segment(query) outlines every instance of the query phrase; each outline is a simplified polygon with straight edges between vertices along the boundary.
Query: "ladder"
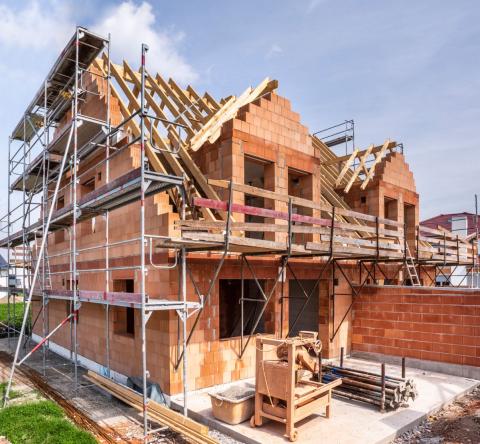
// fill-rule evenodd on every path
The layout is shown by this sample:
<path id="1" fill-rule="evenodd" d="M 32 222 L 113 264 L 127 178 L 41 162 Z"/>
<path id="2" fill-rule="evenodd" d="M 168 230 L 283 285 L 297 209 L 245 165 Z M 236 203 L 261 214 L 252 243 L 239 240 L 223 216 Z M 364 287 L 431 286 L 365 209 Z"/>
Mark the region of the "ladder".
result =
<path id="1" fill-rule="evenodd" d="M 412 257 L 408 243 L 409 242 L 405 242 L 406 250 L 406 268 L 408 276 L 412 285 L 417 287 L 421 286 L 420 280 L 418 275 L 413 256 Z"/>

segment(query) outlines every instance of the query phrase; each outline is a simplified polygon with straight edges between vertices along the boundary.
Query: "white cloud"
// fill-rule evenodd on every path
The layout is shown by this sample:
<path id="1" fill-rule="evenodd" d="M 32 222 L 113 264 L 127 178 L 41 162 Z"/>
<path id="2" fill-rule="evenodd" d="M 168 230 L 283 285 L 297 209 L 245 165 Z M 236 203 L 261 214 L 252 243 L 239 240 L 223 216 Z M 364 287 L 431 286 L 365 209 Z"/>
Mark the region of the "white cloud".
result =
<path id="1" fill-rule="evenodd" d="M 123 58 L 136 68 L 140 65 L 141 43 L 145 43 L 150 47 L 147 56 L 147 70 L 151 72 L 158 71 L 163 76 L 170 76 L 181 82 L 193 82 L 199 77 L 194 68 L 179 54 L 178 45 L 184 37 L 183 33 L 172 30 L 168 31 L 159 29 L 155 22 L 155 16 L 151 3 L 143 2 L 140 6 L 128 1 L 109 9 L 102 19 L 93 25 L 92 29 L 104 35 L 111 34 L 111 46 L 112 58 L 119 63 Z"/>
<path id="2" fill-rule="evenodd" d="M 139 67 L 141 43 L 146 43 L 150 48 L 147 55 L 147 68 L 152 72 L 158 71 L 165 76 L 170 76 L 181 82 L 193 82 L 198 78 L 198 74 L 179 52 L 178 48 L 184 37 L 184 33 L 171 29 L 161 29 L 156 23 L 155 12 L 151 4 L 146 2 L 137 5 L 130 1 L 124 2 L 108 8 L 100 18 L 88 27 L 102 35 L 111 34 L 112 42 L 111 48 L 113 59 L 118 62 L 126 58 L 133 67 Z M 30 0 L 18 7 L 0 4 L 0 46 L 5 50 L 13 51 L 13 55 L 17 50 L 38 51 L 44 54 L 57 53 L 64 47 L 75 30 L 74 9 L 75 3 L 57 0 Z"/>
<path id="3" fill-rule="evenodd" d="M 310 13 L 314 11 L 318 6 L 326 1 L 327 0 L 310 0 L 308 5 L 307 8 L 307 13 Z"/>
<path id="4" fill-rule="evenodd" d="M 32 0 L 24 4 L 23 8 L 18 10 L 11 8 L 6 5 L 0 5 L 0 15 L 1 19 L 0 34 L 0 43 L 6 48 L 33 49 L 35 50 L 50 49 L 58 49 L 65 45 L 68 39 L 74 33 L 74 23 L 70 19 L 71 12 L 68 5 L 64 2 L 59 2 L 52 0 L 43 5 L 36 0 Z"/>
<path id="5" fill-rule="evenodd" d="M 267 58 L 271 58 L 275 56 L 276 55 L 283 53 L 283 49 L 277 44 L 272 44 L 272 45 L 267 53 Z"/>

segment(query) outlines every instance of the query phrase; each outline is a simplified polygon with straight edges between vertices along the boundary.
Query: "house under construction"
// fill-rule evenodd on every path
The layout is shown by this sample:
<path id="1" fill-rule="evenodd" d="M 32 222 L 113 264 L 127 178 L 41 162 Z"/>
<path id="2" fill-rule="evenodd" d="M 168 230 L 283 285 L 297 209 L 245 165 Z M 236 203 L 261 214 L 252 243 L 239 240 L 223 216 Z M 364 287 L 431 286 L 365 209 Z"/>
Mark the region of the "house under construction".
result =
<path id="1" fill-rule="evenodd" d="M 167 395 L 186 392 L 254 376 L 256 333 L 283 338 L 305 330 L 318 331 L 325 358 L 338 356 L 340 349 L 400 356 L 478 367 L 478 316 L 464 308 L 479 303 L 480 291 L 472 289 L 434 289 L 436 277 L 460 267 L 465 273 L 464 285 L 479 265 L 475 236 L 463 237 L 444 229 L 419 226 L 419 196 L 400 142 L 379 136 L 379 142 L 362 149 L 355 147 L 352 120 L 312 135 L 288 100 L 277 94 L 278 81 L 268 79 L 236 96 L 217 98 L 148 70 L 148 47 L 142 46 L 137 60 L 116 64 L 110 58 L 110 40 L 78 27 L 10 136 L 9 145 L 7 214 L 2 220 L 5 231 L 0 247 L 7 249 L 10 263 L 24 271 L 23 288 L 9 288 L 9 304 L 14 310 L 14 294 L 23 294 L 32 310 L 26 313 L 20 336 L 30 331 L 40 354 L 52 350 L 71 358 L 75 374 L 79 364 L 123 382 L 130 375 L 143 377 L 145 410 L 147 379 L 157 383 Z M 454 349 L 447 336 L 457 335 L 473 339 Z M 26 359 L 18 342 L 13 370 Z M 443 325 L 449 326 L 449 335 L 436 336 Z M 416 338 L 405 335 L 417 331 Z"/>

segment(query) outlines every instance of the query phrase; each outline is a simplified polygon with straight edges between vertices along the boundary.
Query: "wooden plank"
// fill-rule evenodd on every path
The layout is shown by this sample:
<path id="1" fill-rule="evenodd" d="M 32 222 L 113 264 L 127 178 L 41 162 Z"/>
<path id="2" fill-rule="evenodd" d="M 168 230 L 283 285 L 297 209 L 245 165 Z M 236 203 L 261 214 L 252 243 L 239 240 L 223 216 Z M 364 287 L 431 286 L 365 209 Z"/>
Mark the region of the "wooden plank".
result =
<path id="1" fill-rule="evenodd" d="M 118 65 L 110 63 L 112 77 L 115 79 L 125 95 L 130 102 L 130 110 L 124 103 L 122 98 L 113 85 L 111 85 L 111 93 L 113 97 L 117 99 L 120 106 L 122 115 L 126 119 L 131 115 L 132 109 L 139 109 L 139 104 L 134 94 L 133 94 L 123 78 L 124 69 Z M 148 141 L 145 148 L 147 157 L 152 166 L 155 171 L 165 174 L 171 173 L 164 165 L 156 154 Z M 183 170 L 174 158 L 167 153 L 166 159 L 173 170 L 174 174 L 183 174 Z M 131 129 L 135 137 L 140 137 L 140 128 L 137 122 L 133 118 L 127 122 L 126 126 Z M 160 144 L 166 151 L 169 148 L 163 141 L 155 129 L 153 135 L 155 142 Z M 180 206 L 179 199 L 172 191 L 168 192 L 177 206 Z M 209 212 L 203 213 L 206 218 L 214 219 L 213 215 Z M 108 63 L 108 59 L 105 53 L 103 59 L 104 63 Z M 96 60 L 96 65 L 99 69 L 104 70 Z M 187 189 L 191 188 L 187 186 Z"/>
<path id="2" fill-rule="evenodd" d="M 455 241 L 449 240 L 445 240 L 433 237 L 430 237 L 419 235 L 418 238 L 421 241 L 427 242 L 434 246 L 438 245 L 439 246 L 443 246 L 445 242 L 445 246 L 450 246 L 457 247 L 457 243 L 455 239 Z M 462 242 L 459 238 L 458 243 L 458 247 L 461 248 L 468 248 L 472 246 L 467 243 L 463 242 Z"/>
<path id="3" fill-rule="evenodd" d="M 162 119 L 169 120 L 151 94 L 147 91 L 145 91 L 145 99 L 147 103 L 151 108 L 157 117 Z M 132 70 L 126 61 L 124 61 L 124 72 L 129 75 L 135 87 L 139 90 L 141 87 L 140 75 Z M 166 160 L 169 162 L 176 175 L 181 175 L 183 171 L 181 167 L 173 156 L 165 155 Z M 166 129 L 171 138 L 178 144 L 182 143 L 177 132 L 176 128 L 172 126 L 168 126 Z M 154 137 L 155 143 L 158 139 L 162 139 L 156 128 L 152 126 L 149 119 L 147 119 L 146 124 L 147 128 L 154 133 Z M 162 149 L 168 150 L 172 150 L 173 148 L 163 143 Z M 135 110 L 139 108 L 139 103 L 135 102 Z"/>
<path id="4" fill-rule="evenodd" d="M 228 120 L 234 117 L 239 109 L 243 106 L 255 100 L 262 95 L 275 89 L 279 86 L 277 80 L 271 80 L 267 77 L 254 89 L 249 88 L 237 98 L 233 98 L 226 102 L 218 112 L 209 120 L 206 123 L 198 133 L 192 138 L 190 147 L 193 151 L 197 151 L 207 140 L 213 144 L 220 134 L 221 125 Z"/>
<path id="5" fill-rule="evenodd" d="M 289 217 L 288 213 L 275 210 L 268 209 L 232 203 L 232 212 L 276 219 L 289 220 Z M 201 198 L 194 198 L 193 204 L 196 206 L 225 211 L 228 209 L 228 203 L 224 201 Z M 291 220 L 295 222 L 299 222 L 323 226 L 331 226 L 332 222 L 331 220 L 296 214 L 291 214 Z"/>
<path id="6" fill-rule="evenodd" d="M 365 189 L 369 182 L 372 178 L 377 164 L 380 162 L 388 147 L 391 142 L 390 140 L 386 140 L 381 150 L 379 151 L 375 154 L 375 159 L 368 172 L 360 188 L 363 190 Z"/>
<path id="7" fill-rule="evenodd" d="M 183 147 L 180 147 L 179 154 L 186 168 L 182 167 L 174 155 L 167 150 L 162 153 L 163 157 L 166 159 L 176 175 L 182 176 L 184 173 L 188 179 L 195 179 L 203 193 L 212 199 L 218 199 L 218 195 L 208 183 L 206 178 L 190 157 Z M 131 102 L 135 109 L 139 109 L 139 105 L 138 101 L 126 84 L 117 65 L 111 63 L 111 72 L 127 97 Z M 153 150 L 151 146 L 147 142 L 146 147 L 146 154 L 153 167 L 157 172 L 157 167 L 165 169 L 161 164 L 157 155 Z M 156 143 L 161 143 L 161 138 L 155 127 L 148 125 L 151 130 Z M 201 212 L 207 219 L 216 220 L 211 212 Z M 149 96 L 149 102 L 154 99 L 147 93 L 145 94 Z M 104 54 L 104 60 L 108 61 L 107 56 Z M 136 75 L 131 78 L 136 80 Z M 129 68 L 126 62 L 124 66 Z M 192 187 L 187 187 L 187 191 Z M 199 190 L 194 190 L 197 194 Z"/>
<path id="8" fill-rule="evenodd" d="M 191 85 L 188 85 L 186 89 L 186 90 L 194 99 L 196 103 L 198 103 L 199 107 L 209 116 L 213 115 L 218 108 L 213 107 L 209 106 L 209 102 L 204 98 L 201 97 L 195 90 Z"/>
<path id="9" fill-rule="evenodd" d="M 258 239 L 235 236 L 229 236 L 230 249 L 232 250 L 235 246 L 252 248 L 256 251 L 277 251 L 281 252 L 287 250 L 287 242 L 280 242 Z M 201 232 L 185 232 L 182 237 L 192 240 L 204 241 L 221 242 L 225 241 L 225 236 L 222 234 L 217 234 Z M 292 245 L 292 250 L 298 253 L 306 252 L 302 245 Z"/>
<path id="10" fill-rule="evenodd" d="M 353 173 L 344 189 L 344 193 L 348 193 L 353 184 L 358 177 L 358 176 L 362 171 L 362 170 L 365 165 L 366 160 L 375 146 L 372 143 L 365 151 L 364 155 L 360 158 L 360 162 L 359 164 L 353 172 Z"/>
<path id="11" fill-rule="evenodd" d="M 208 104 L 215 112 L 219 110 L 220 108 L 220 104 L 207 92 L 205 92 L 203 97 Z"/>
<path id="12" fill-rule="evenodd" d="M 340 173 L 339 174 L 335 183 L 335 186 L 339 186 L 341 183 L 345 175 L 350 168 L 357 156 L 360 150 L 356 149 L 355 149 L 346 161 Z"/>
<path id="13" fill-rule="evenodd" d="M 195 104 L 191 102 L 184 92 L 177 84 L 172 78 L 169 78 L 168 83 L 174 95 L 175 93 L 179 99 L 184 105 L 186 110 L 190 111 L 194 116 L 194 118 L 198 121 L 197 123 L 202 127 L 205 122 L 206 118 L 202 114 Z"/>
<path id="14" fill-rule="evenodd" d="M 148 412 L 150 417 L 157 422 L 166 425 L 196 443 L 203 444 L 214 444 L 218 442 L 208 435 L 208 427 L 163 406 L 152 400 L 148 400 Z M 84 377 L 91 382 L 97 385 L 114 396 L 130 405 L 140 411 L 143 411 L 143 396 L 131 389 L 93 372 L 89 370 Z"/>
<path id="15" fill-rule="evenodd" d="M 272 232 L 288 232 L 288 225 L 284 224 L 244 222 L 236 222 L 231 224 L 232 231 L 249 231 Z M 210 230 L 208 229 L 222 230 L 226 230 L 226 223 L 222 221 L 187 220 L 185 221 L 177 220 L 173 222 L 176 227 L 184 229 L 186 228 L 202 230 Z M 330 226 L 326 227 L 322 226 L 298 225 L 294 222 L 291 228 L 293 233 L 316 234 L 330 234 L 331 230 Z M 388 240 L 403 241 L 403 235 L 399 235 L 398 232 L 394 232 L 387 230 L 379 229 L 380 240 Z M 339 229 L 336 225 L 349 225 L 336 222 L 335 230 L 335 234 L 345 234 L 350 235 L 358 230 L 357 226 L 353 225 L 354 229 Z M 377 236 L 370 236 L 363 239 L 371 242 Z M 364 227 L 374 232 L 376 228 L 370 227 Z M 388 236 L 383 236 L 385 231 L 387 231 Z M 390 233 L 394 233 L 393 237 Z"/>
<path id="16" fill-rule="evenodd" d="M 250 247 L 256 249 L 261 249 L 265 251 L 285 251 L 287 247 L 287 242 L 278 242 L 259 239 L 246 238 L 235 236 L 230 236 L 229 240 L 231 246 L 239 246 Z M 334 251 L 338 253 L 349 253 L 367 255 L 376 255 L 376 244 L 370 242 L 369 246 L 373 248 L 365 248 L 359 247 L 355 239 L 343 238 L 336 235 L 334 243 Z M 201 232 L 186 232 L 182 236 L 191 240 L 200 241 L 223 242 L 226 237 L 222 234 L 217 234 Z M 308 252 L 305 250 L 311 250 L 328 252 L 330 248 L 330 242 L 307 242 L 306 249 L 299 244 L 292 244 L 292 251 L 295 253 Z M 403 253 L 398 251 L 398 247 L 392 247 L 386 244 L 382 244 L 379 253 L 382 257 L 403 257 Z M 385 252 L 381 249 L 391 249 L 397 251 L 389 251 Z M 349 245 L 344 244 L 348 242 L 353 242 Z"/>
<path id="17" fill-rule="evenodd" d="M 466 243 L 469 243 L 466 239 L 465 237 L 455 234 L 450 231 L 446 230 L 435 229 L 427 227 L 420 225 L 417 229 L 421 232 L 423 232 L 437 235 L 439 237 L 435 239 L 437 240 L 445 238 L 444 237 L 448 239 L 456 240 L 458 235 L 458 240 Z"/>
<path id="18" fill-rule="evenodd" d="M 311 201 L 307 199 L 275 192 L 244 184 L 232 183 L 233 190 L 254 196 L 272 199 L 287 203 L 291 200 L 294 205 L 301 206 L 306 208 L 324 211 L 331 214 L 333 207 Z M 371 222 L 375 222 L 377 218 L 374 216 L 350 210 L 335 207 L 335 214 L 346 216 Z M 209 179 L 208 181 L 211 185 L 226 189 L 228 189 L 230 182 L 226 180 L 216 179 Z M 378 218 L 379 223 L 381 223 L 401 227 L 403 228 L 403 224 L 396 221 L 384 218 Z"/>
<path id="19" fill-rule="evenodd" d="M 181 99 L 177 94 L 172 88 L 170 84 L 166 81 L 157 73 L 155 77 L 156 82 L 159 86 L 169 98 L 173 100 L 178 110 L 177 112 L 182 115 L 189 120 L 191 127 L 196 131 L 201 130 L 202 126 L 201 122 L 198 122 L 195 116 L 185 105 Z"/>
<path id="20" fill-rule="evenodd" d="M 369 240 L 334 235 L 334 242 L 351 244 L 365 246 L 369 246 L 373 248 L 377 248 L 377 242 Z M 394 243 L 388 243 L 379 241 L 378 244 L 379 249 L 399 250 L 403 252 L 403 245 L 398 244 Z M 322 240 L 326 240 L 326 241 L 330 240 L 331 236 L 330 235 L 322 236 Z"/>
<path id="21" fill-rule="evenodd" d="M 193 136 L 194 132 L 189 121 L 180 113 L 175 105 L 169 96 L 160 88 L 158 84 L 153 77 L 149 76 L 147 78 L 147 84 L 160 98 L 162 102 L 175 119 L 176 122 L 186 126 L 186 128 L 183 128 L 187 135 L 189 137 Z M 140 77 L 140 73 L 136 73 L 137 76 Z"/>
<path id="22" fill-rule="evenodd" d="M 376 256 L 376 249 L 371 249 L 359 247 L 349 247 L 337 246 L 335 243 L 333 249 L 334 253 L 343 253 L 355 255 L 359 255 Z M 330 244 L 324 244 L 316 242 L 307 242 L 305 246 L 307 250 L 317 251 L 325 251 L 325 246 Z M 380 257 L 397 258 L 403 258 L 403 253 L 397 253 L 392 251 L 384 252 L 380 249 L 379 254 Z"/>
<path id="23" fill-rule="evenodd" d="M 351 155 L 349 154 L 345 154 L 347 155 L 340 156 L 336 156 L 333 158 L 327 161 L 322 162 L 323 167 L 324 166 L 337 165 L 338 163 L 343 162 L 349 159 Z M 371 150 L 370 154 L 374 154 L 381 150 L 383 146 L 383 144 L 381 145 L 376 146 Z M 388 147 L 388 149 L 392 150 L 398 144 L 394 141 L 391 141 Z M 357 155 L 357 157 L 363 156 L 366 153 L 367 149 L 363 149 L 365 150 L 360 150 Z"/>
<path id="24" fill-rule="evenodd" d="M 276 224 L 245 222 L 232 222 L 231 227 L 232 231 L 275 232 L 288 232 L 288 224 Z M 220 221 L 188 220 L 184 221 L 178 220 L 173 223 L 178 228 L 196 230 L 220 230 L 224 231 L 226 228 L 226 221 Z M 293 233 L 312 234 L 322 234 L 329 235 L 331 231 L 330 227 L 307 226 L 294 224 L 291 229 Z M 397 241 L 403 245 L 403 236 L 394 231 L 379 229 L 379 234 L 381 237 L 386 234 L 390 237 L 386 238 Z M 335 234 L 341 234 L 349 236 L 358 231 L 358 227 L 354 225 L 355 229 L 341 229 L 335 226 Z M 367 227 L 370 231 L 375 233 L 375 228 L 371 227 Z M 371 237 L 367 239 L 374 239 L 377 237 Z"/>

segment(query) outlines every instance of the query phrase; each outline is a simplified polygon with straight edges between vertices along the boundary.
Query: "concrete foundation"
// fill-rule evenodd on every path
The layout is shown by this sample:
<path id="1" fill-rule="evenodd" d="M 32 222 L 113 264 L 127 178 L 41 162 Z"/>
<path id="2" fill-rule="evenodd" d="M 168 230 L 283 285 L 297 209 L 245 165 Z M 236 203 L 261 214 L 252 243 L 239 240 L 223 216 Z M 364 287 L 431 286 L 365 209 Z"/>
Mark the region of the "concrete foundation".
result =
<path id="1" fill-rule="evenodd" d="M 422 370 L 408 367 L 406 377 L 415 379 L 420 396 L 407 407 L 382 414 L 375 408 L 366 404 L 336 398 L 333 403 L 332 415 L 331 419 L 325 419 L 322 412 L 298 423 L 299 441 L 303 443 L 342 444 L 376 444 L 387 443 L 408 430 L 413 428 L 428 416 L 473 389 L 480 384 L 478 380 Z M 261 427 L 251 428 L 248 421 L 234 426 L 223 423 L 212 417 L 209 391 L 202 390 L 189 395 L 189 406 L 192 417 L 207 424 L 236 439 L 249 443 L 281 443 L 289 441 L 284 435 L 286 427 L 282 424 L 270 421 Z M 376 372 L 380 371 L 379 363 L 356 358 L 345 359 L 345 366 Z M 401 367 L 387 364 L 387 374 L 397 376 L 401 375 Z M 171 402 L 181 404 L 181 398 L 175 397 Z"/>

